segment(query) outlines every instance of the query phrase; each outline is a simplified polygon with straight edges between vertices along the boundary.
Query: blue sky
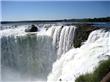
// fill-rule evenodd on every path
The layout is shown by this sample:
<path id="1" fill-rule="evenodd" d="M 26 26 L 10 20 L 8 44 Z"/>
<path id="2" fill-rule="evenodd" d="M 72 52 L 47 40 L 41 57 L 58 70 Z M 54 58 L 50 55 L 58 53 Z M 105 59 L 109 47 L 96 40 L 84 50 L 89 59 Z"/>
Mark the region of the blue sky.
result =
<path id="1" fill-rule="evenodd" d="M 1 4 L 2 17 L 2 21 L 11 21 L 28 20 L 52 20 L 61 19 L 82 18 L 87 18 L 92 17 L 90 18 L 99 17 L 103 17 L 110 16 L 110 1 L 2 1 Z"/>

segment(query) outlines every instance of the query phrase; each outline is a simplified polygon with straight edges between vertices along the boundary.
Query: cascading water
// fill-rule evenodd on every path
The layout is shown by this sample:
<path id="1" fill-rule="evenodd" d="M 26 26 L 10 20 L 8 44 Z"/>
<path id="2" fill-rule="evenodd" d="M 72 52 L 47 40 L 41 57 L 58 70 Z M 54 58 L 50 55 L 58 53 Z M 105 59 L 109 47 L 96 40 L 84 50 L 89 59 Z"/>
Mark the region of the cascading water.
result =
<path id="1" fill-rule="evenodd" d="M 51 71 L 52 67 L 52 63 L 58 58 L 60 58 L 61 54 L 66 52 L 72 47 L 74 36 L 74 32 L 76 27 L 72 26 L 63 26 L 65 27 L 59 26 L 55 26 L 55 25 L 51 27 L 46 31 L 44 30 L 39 31 L 41 32 L 33 33 L 28 33 L 24 32 L 24 31 L 27 26 L 18 27 L 14 29 L 8 29 L 0 31 L 1 45 L 1 79 L 3 82 L 10 81 L 32 81 L 45 81 L 47 78 L 48 73 Z"/>
<path id="2" fill-rule="evenodd" d="M 55 49 L 57 53 L 57 58 L 60 58 L 61 54 L 65 53 L 66 52 L 72 47 L 73 43 L 74 35 L 76 27 L 74 26 L 56 26 L 58 27 L 54 26 L 51 28 L 51 32 L 54 34 L 52 34 L 53 38 L 53 46 L 56 46 Z"/>
<path id="3" fill-rule="evenodd" d="M 75 82 L 75 79 L 79 76 L 83 74 L 89 73 L 94 71 L 97 66 L 99 65 L 100 61 L 107 59 L 109 56 L 110 58 L 110 29 L 106 30 L 102 29 L 99 30 L 96 30 L 91 33 L 88 39 L 80 48 L 76 48 L 76 49 L 74 48 L 70 50 L 65 54 L 62 55 L 60 59 L 57 60 L 53 65 L 52 74 L 51 72 L 49 76 L 48 77 L 48 82 L 55 81 L 71 82 Z"/>
<path id="4" fill-rule="evenodd" d="M 5 37 L 5 36 L 1 38 L 2 45 L 1 46 L 2 54 L 1 59 L 2 59 L 1 61 L 3 62 L 1 62 L 3 66 L 2 70 L 3 74 L 1 75 L 4 75 L 2 79 L 5 80 L 5 79 L 7 80 L 8 79 L 4 78 L 6 74 L 7 76 L 7 70 L 6 73 L 5 75 L 5 69 L 6 71 L 8 67 L 9 68 L 17 71 L 23 75 L 30 75 L 27 77 L 31 76 L 36 78 L 36 77 L 40 79 L 44 80 L 46 79 L 46 75 L 47 75 L 51 68 L 52 61 L 56 60 L 52 58 L 55 58 L 55 54 L 53 48 L 51 44 L 52 40 L 49 36 L 39 34 L 35 34 L 33 35 L 16 36 L 10 35 L 12 36 Z M 34 79 L 30 77 L 30 79 L 31 79 L 33 80 Z"/>

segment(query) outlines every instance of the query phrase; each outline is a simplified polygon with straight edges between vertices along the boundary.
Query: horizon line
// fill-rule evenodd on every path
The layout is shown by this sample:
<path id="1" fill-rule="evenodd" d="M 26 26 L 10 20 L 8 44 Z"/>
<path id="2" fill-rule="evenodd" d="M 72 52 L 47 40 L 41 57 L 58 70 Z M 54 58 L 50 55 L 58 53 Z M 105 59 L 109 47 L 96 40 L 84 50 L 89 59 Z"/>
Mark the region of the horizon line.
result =
<path id="1" fill-rule="evenodd" d="M 18 21 L 16 22 L 23 21 L 53 21 L 66 20 L 73 20 L 77 19 L 75 20 L 80 19 L 88 19 L 101 18 L 106 18 L 110 17 L 110 16 L 105 16 L 103 17 L 92 17 L 80 18 L 70 18 L 58 19 L 40 19 L 36 20 L 38 19 L 26 20 L 0 20 L 2 22 L 6 22 L 4 21 L 8 22 L 6 21 L 10 22 L 14 22 Z"/>

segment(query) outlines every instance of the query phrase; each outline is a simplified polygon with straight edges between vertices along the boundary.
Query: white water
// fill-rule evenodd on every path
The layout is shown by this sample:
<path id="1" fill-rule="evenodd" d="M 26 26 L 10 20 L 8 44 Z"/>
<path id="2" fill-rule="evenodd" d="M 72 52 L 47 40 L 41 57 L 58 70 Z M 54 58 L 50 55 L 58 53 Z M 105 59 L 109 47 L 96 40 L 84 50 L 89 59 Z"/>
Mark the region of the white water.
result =
<path id="1" fill-rule="evenodd" d="M 71 47 L 73 47 L 74 34 L 76 27 L 72 26 L 66 26 L 62 27 L 61 25 L 48 25 L 41 25 L 40 28 L 39 32 L 35 33 L 27 33 L 23 31 L 29 26 L 25 25 L 21 25 L 23 26 L 19 26 L 16 28 L 8 29 L 0 31 L 1 47 L 1 78 L 2 82 L 14 82 L 18 81 L 23 82 L 42 81 L 46 81 L 48 75 L 48 81 L 59 81 L 60 78 L 63 81 L 68 81 L 75 82 L 75 80 L 79 75 L 87 73 L 93 72 L 98 65 L 100 61 L 107 59 L 110 55 L 110 31 L 108 30 L 98 30 L 94 31 L 90 34 L 88 39 L 81 47 L 76 49 Z M 46 32 L 45 27 L 49 28 Z M 52 73 L 50 73 L 51 71 L 52 69 Z M 53 64 L 53 68 L 52 65 L 52 63 Z"/>
<path id="2" fill-rule="evenodd" d="M 80 48 L 74 49 L 74 48 L 70 50 L 65 54 L 62 55 L 61 58 L 56 61 L 53 65 L 52 72 L 48 77 L 48 82 L 55 81 L 60 81 L 58 80 L 65 82 L 75 82 L 75 79 L 79 76 L 83 74 L 93 72 L 98 65 L 99 65 L 100 61 L 107 59 L 109 56 L 110 58 L 110 30 L 95 30 L 97 31 L 93 31 L 90 35 L 88 39 Z"/>
<path id="3" fill-rule="evenodd" d="M 72 47 L 74 36 L 74 32 L 76 27 L 72 26 L 63 26 L 65 27 L 59 26 L 55 26 L 55 25 L 48 29 L 50 30 L 47 31 L 43 29 L 45 28 L 40 29 L 40 31 L 36 33 L 27 33 L 23 31 L 27 28 L 28 28 L 27 25 L 21 25 L 23 26 L 19 26 L 16 28 L 8 29 L 0 31 L 1 45 L 1 67 L 1 78 L 3 82 L 10 81 L 32 81 L 45 81 L 47 78 L 47 76 L 49 73 L 51 71 L 53 62 L 58 58 L 60 58 L 61 54 L 66 52 Z M 17 78 L 14 78 L 15 77 Z"/>
<path id="4" fill-rule="evenodd" d="M 53 46 L 56 46 L 55 49 L 57 52 L 57 58 L 60 58 L 61 55 L 66 52 L 72 47 L 73 43 L 74 35 L 76 27 L 74 26 L 63 26 L 65 27 L 57 26 L 54 26 L 48 30 L 51 30 L 50 34 L 51 32 L 51 36 L 53 36 Z"/>

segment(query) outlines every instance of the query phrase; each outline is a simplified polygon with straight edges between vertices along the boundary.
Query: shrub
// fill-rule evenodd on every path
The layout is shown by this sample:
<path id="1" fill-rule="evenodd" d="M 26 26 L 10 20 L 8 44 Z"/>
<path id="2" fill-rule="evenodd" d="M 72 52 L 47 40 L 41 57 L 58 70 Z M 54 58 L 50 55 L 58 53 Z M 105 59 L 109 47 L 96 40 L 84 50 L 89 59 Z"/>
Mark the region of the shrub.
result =
<path id="1" fill-rule="evenodd" d="M 84 75 L 79 76 L 76 80 L 75 82 L 100 82 L 103 78 L 110 70 L 110 59 L 106 60 L 105 60 L 101 62 L 100 63 L 98 67 L 97 67 L 93 73 L 89 73 Z"/>

